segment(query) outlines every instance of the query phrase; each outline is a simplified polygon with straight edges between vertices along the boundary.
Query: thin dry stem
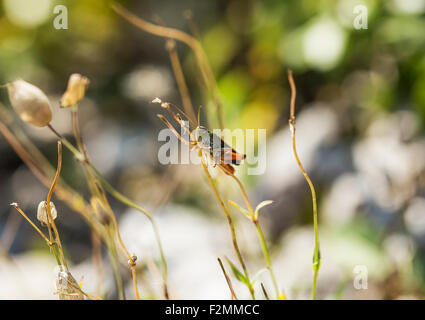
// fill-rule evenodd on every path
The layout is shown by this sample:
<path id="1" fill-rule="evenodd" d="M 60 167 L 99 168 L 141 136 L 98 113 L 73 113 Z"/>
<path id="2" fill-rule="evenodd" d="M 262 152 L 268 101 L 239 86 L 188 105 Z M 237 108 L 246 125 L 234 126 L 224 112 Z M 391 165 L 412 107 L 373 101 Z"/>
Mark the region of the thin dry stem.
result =
<path id="1" fill-rule="evenodd" d="M 8 128 L 5 124 L 0 121 L 0 132 L 16 153 L 39 180 L 48 187 L 51 185 L 51 180 L 46 172 L 54 172 L 54 170 L 38 149 L 31 142 L 22 131 L 14 134 Z M 81 215 L 95 232 L 108 244 L 108 249 L 110 252 L 114 267 L 115 266 L 113 258 L 116 255 L 112 252 L 113 248 L 108 243 L 109 232 L 95 217 L 92 213 L 91 208 L 80 194 L 62 182 L 62 185 L 57 185 L 54 191 L 59 199 L 65 202 L 71 208 Z M 0 104 L 3 119 L 12 125 L 17 128 L 10 120 L 12 117 L 7 110 Z M 81 161 L 82 157 L 78 157 L 78 152 L 69 142 L 67 147 L 73 151 L 77 159 Z M 23 147 L 21 142 L 15 137 L 19 136 L 20 140 L 25 141 L 25 146 L 31 150 L 31 154 Z M 63 138 L 50 126 L 48 127 L 61 139 Z M 61 264 L 55 250 L 53 250 L 59 266 Z M 56 244 L 48 242 L 48 246 L 52 247 Z M 120 278 L 119 271 L 115 274 Z M 121 295 L 122 299 L 125 296 Z M 35 159 L 33 155 L 37 156 Z"/>
<path id="2" fill-rule="evenodd" d="M 290 84 L 291 90 L 290 117 L 289 124 L 292 137 L 292 146 L 294 155 L 297 163 L 308 184 L 311 191 L 312 199 L 313 212 L 314 234 L 314 239 L 315 247 L 314 245 L 313 267 L 314 275 L 313 273 L 312 299 L 315 300 L 316 298 L 316 287 L 318 272 L 320 268 L 320 252 L 318 236 L 318 222 L 317 205 L 316 192 L 314 186 L 312 182 L 301 163 L 297 151 L 296 147 L 295 128 L 295 109 L 296 87 L 293 78 L 292 72 L 290 69 L 288 72 L 288 79 Z"/>
<path id="3" fill-rule="evenodd" d="M 116 232 L 118 240 L 122 248 L 128 259 L 132 275 L 136 298 L 138 300 L 140 300 L 140 296 L 137 284 L 136 263 L 128 251 L 122 240 L 119 230 L 118 224 L 114 213 L 109 203 L 102 187 L 99 183 L 96 183 L 96 178 L 87 167 L 91 163 L 87 152 L 80 132 L 80 128 L 78 116 L 78 105 L 74 105 L 72 108 L 72 121 L 74 134 L 77 144 L 79 151 L 83 154 L 84 160 L 83 164 L 89 185 L 91 184 L 91 189 L 95 193 L 103 198 L 103 202 L 106 204 L 107 210 L 113 222 Z"/>
<path id="4" fill-rule="evenodd" d="M 103 287 L 102 285 L 103 281 L 103 272 L 104 274 L 102 260 L 101 243 L 101 239 L 97 233 L 93 231 L 91 232 L 92 252 L 92 262 L 95 267 L 96 271 L 97 291 L 102 293 L 103 296 Z"/>
<path id="5" fill-rule="evenodd" d="M 28 221 L 31 225 L 44 239 L 48 245 L 50 247 L 54 246 L 54 242 L 50 241 L 46 235 L 41 231 L 23 211 L 19 206 L 17 203 L 11 203 L 11 207 L 12 206 Z"/>
<path id="6" fill-rule="evenodd" d="M 270 299 L 266 290 L 263 283 L 261 283 L 261 287 L 266 300 L 270 300 Z"/>
<path id="7" fill-rule="evenodd" d="M 51 213 L 50 202 L 54 189 L 57 183 L 58 179 L 60 175 L 62 164 L 62 144 L 59 140 L 57 144 L 58 148 L 58 161 L 56 174 L 51 185 L 47 196 L 46 205 L 48 217 L 48 221 L 50 221 L 53 230 L 55 235 L 55 239 L 57 243 L 62 262 L 66 270 L 68 270 L 68 268 L 65 257 L 63 251 L 61 242 L 58 230 L 55 223 Z"/>
<path id="8" fill-rule="evenodd" d="M 243 197 L 249 212 L 250 212 L 252 221 L 255 221 L 255 214 L 252 206 L 249 200 L 246 192 L 244 187 L 239 179 L 233 174 L 231 176 L 237 183 L 240 189 L 241 193 Z"/>
<path id="9" fill-rule="evenodd" d="M 21 143 L 7 127 L 0 120 L 0 132 L 11 146 L 16 153 L 27 166 L 37 179 L 41 181 L 45 186 L 50 187 L 52 181 L 46 172 L 54 172 L 54 170 L 48 162 L 43 158 L 44 168 L 41 168 L 38 160 L 34 159 L 34 157 L 25 150 Z M 68 206 L 74 210 L 82 216 L 96 232 L 100 233 L 100 226 L 96 224 L 93 218 L 90 214 L 90 210 L 88 206 L 81 195 L 69 187 L 65 186 L 57 185 L 55 192 L 58 198 L 68 204 Z M 41 154 L 36 147 L 32 145 L 31 148 L 37 150 L 37 154 Z M 26 136 L 22 132 L 21 137 L 29 141 Z"/>
<path id="10" fill-rule="evenodd" d="M 136 262 L 136 259 L 131 255 L 130 254 L 123 242 L 121 236 L 119 229 L 119 227 L 114 213 L 113 212 L 108 200 L 106 196 L 103 192 L 102 197 L 103 195 L 103 200 L 107 207 L 107 212 L 109 213 L 110 217 L 112 220 L 116 233 L 118 241 L 120 244 L 128 259 L 128 263 L 131 269 L 136 298 L 138 300 L 140 300 L 140 296 L 137 284 Z"/>
<path id="11" fill-rule="evenodd" d="M 232 296 L 233 301 L 234 300 L 238 300 L 238 299 L 233 288 L 230 277 L 228 275 L 220 258 L 217 258 L 218 261 L 221 269 L 224 275 L 230 291 Z"/>
<path id="12" fill-rule="evenodd" d="M 172 39 L 168 39 L 166 42 L 166 48 L 168 52 L 175 77 L 182 100 L 183 106 L 188 117 L 191 121 L 195 121 L 195 115 L 188 88 L 185 79 L 182 67 L 180 61 L 176 46 L 176 42 Z M 166 27 L 164 22 L 158 17 L 158 21 L 162 26 Z"/>
<path id="13" fill-rule="evenodd" d="M 276 294 L 277 298 L 280 296 L 280 292 L 275 275 L 272 265 L 268 248 L 263 234 L 262 229 L 251 204 L 248 198 L 247 194 L 243 185 L 239 179 L 233 174 L 229 176 L 231 176 L 237 183 L 240 189 L 245 202 L 250 214 L 253 223 L 257 231 L 262 249 L 271 277 Z"/>
<path id="14" fill-rule="evenodd" d="M 71 112 L 72 114 L 72 120 L 74 135 L 76 140 L 77 146 L 81 153 L 83 153 L 85 159 L 89 161 L 89 158 L 80 132 L 80 128 L 78 114 L 78 105 L 74 105 Z"/>
<path id="15" fill-rule="evenodd" d="M 169 295 L 167 285 L 167 266 L 164 253 L 162 247 L 156 222 L 153 217 L 149 212 L 126 197 L 113 188 L 102 176 L 91 163 L 87 155 L 82 152 L 82 150 L 78 150 L 64 137 L 59 133 L 50 125 L 48 125 L 49 129 L 57 136 L 74 155 L 77 159 L 81 161 L 88 170 L 87 173 L 88 176 L 93 176 L 94 179 L 99 181 L 104 188 L 114 197 L 118 200 L 144 214 L 150 221 L 153 227 L 155 236 L 160 251 L 162 266 L 163 264 L 163 289 L 165 298 L 168 299 Z M 82 143 L 82 139 L 80 135 L 79 130 L 75 130 L 75 127 L 78 127 L 78 117 L 73 117 L 74 127 L 74 132 L 76 135 L 76 139 Z M 93 188 L 97 190 L 95 192 L 104 194 L 103 188 Z M 83 144 L 82 146 L 83 150 L 85 149 Z M 129 255 L 127 250 L 126 255 Z M 138 292 L 136 294 L 137 297 Z"/>
<path id="16" fill-rule="evenodd" d="M 201 150 L 198 150 L 198 154 L 201 160 L 202 166 L 209 182 L 218 201 L 222 209 L 226 216 L 231 232 L 233 244 L 236 253 L 239 261 L 243 269 L 245 277 L 249 283 L 248 288 L 253 299 L 255 299 L 254 289 L 253 289 L 246 266 L 238 245 L 235 229 L 232 219 L 222 199 L 208 170 L 208 168 L 203 159 Z"/>
<path id="17" fill-rule="evenodd" d="M 196 117 L 190 97 L 189 91 L 187 86 L 182 68 L 176 47 L 176 43 L 172 40 L 168 40 L 166 46 L 169 53 L 170 59 L 175 76 L 176 80 L 182 100 L 184 109 L 188 115 L 191 120 L 195 121 Z"/>
<path id="18" fill-rule="evenodd" d="M 90 300 L 103 300 L 102 298 L 94 294 L 90 294 L 83 291 L 79 286 L 69 279 L 67 279 L 67 283 L 69 284 L 75 289 L 85 296 Z"/>
<path id="19" fill-rule="evenodd" d="M 211 93 L 214 102 L 217 108 L 217 115 L 220 128 L 224 127 L 222 112 L 222 106 L 219 97 L 218 90 L 214 75 L 209 65 L 208 60 L 200 42 L 194 37 L 186 33 L 176 29 L 160 26 L 146 21 L 138 17 L 120 5 L 114 2 L 113 1 L 111 6 L 114 11 L 135 26 L 145 31 L 154 35 L 180 41 L 188 45 L 194 52 L 201 74 L 206 86 Z"/>

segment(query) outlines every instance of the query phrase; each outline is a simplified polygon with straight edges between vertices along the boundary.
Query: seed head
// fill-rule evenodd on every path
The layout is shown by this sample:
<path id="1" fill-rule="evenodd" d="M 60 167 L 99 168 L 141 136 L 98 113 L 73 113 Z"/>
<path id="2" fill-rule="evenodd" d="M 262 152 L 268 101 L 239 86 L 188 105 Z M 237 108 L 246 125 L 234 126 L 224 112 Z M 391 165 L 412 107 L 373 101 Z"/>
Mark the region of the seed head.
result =
<path id="1" fill-rule="evenodd" d="M 47 225 L 49 220 L 48 219 L 47 206 L 47 202 L 45 201 L 41 201 L 38 206 L 37 213 L 37 218 L 42 224 L 43 225 Z M 50 209 L 51 215 L 54 221 L 57 217 L 57 211 L 55 206 L 53 202 L 50 202 Z"/>
<path id="2" fill-rule="evenodd" d="M 62 97 L 61 102 L 61 107 L 70 107 L 76 104 L 84 98 L 87 89 L 89 85 L 90 81 L 87 77 L 85 77 L 80 74 L 75 73 L 70 76 L 68 83 L 67 89 Z"/>
<path id="3" fill-rule="evenodd" d="M 45 127 L 52 121 L 52 114 L 50 102 L 44 92 L 37 87 L 23 80 L 17 80 L 7 85 L 9 98 L 13 107 L 23 121 L 38 127 Z"/>

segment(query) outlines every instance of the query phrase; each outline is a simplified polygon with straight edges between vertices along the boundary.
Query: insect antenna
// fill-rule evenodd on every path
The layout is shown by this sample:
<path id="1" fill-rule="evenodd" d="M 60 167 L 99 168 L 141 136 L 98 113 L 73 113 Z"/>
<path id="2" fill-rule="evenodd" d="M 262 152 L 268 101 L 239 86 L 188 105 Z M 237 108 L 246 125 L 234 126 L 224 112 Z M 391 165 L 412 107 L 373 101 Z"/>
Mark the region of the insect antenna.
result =
<path id="1" fill-rule="evenodd" d="M 195 126 L 196 125 L 194 121 L 180 108 L 176 105 L 170 102 L 164 102 L 160 99 L 159 98 L 155 98 L 152 102 L 153 103 L 157 103 L 161 105 L 161 107 L 162 107 L 168 110 L 175 120 L 180 124 L 181 124 L 182 118 L 175 114 L 170 107 L 170 106 L 174 107 L 177 111 L 184 115 L 189 122 L 191 124 Z"/>

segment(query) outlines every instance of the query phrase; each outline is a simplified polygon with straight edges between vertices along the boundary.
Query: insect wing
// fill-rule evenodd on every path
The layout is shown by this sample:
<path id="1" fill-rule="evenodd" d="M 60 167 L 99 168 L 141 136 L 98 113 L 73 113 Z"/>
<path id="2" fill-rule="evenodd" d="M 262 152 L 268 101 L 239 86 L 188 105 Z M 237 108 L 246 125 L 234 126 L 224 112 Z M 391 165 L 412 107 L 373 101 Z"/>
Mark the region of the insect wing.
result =
<path id="1" fill-rule="evenodd" d="M 211 146 L 210 152 L 212 157 L 215 161 L 219 163 L 232 164 L 239 165 L 246 156 L 236 151 L 226 143 L 220 137 L 213 133 L 210 133 L 210 148 Z"/>
<path id="2" fill-rule="evenodd" d="M 222 156 L 223 161 L 226 163 L 231 163 L 237 165 L 238 165 L 245 159 L 246 155 L 237 152 L 233 149 L 223 149 Z"/>

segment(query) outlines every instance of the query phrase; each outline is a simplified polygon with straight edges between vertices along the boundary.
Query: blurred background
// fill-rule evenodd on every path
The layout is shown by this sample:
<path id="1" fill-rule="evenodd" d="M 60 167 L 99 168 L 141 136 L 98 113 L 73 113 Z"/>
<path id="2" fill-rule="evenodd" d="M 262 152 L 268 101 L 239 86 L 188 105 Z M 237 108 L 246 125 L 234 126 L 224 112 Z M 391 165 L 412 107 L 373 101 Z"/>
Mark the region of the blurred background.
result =
<path id="1" fill-rule="evenodd" d="M 262 210 L 261 217 L 279 284 L 289 299 L 309 299 L 311 294 L 313 242 L 311 199 L 309 189 L 293 158 L 288 124 L 290 95 L 286 69 L 292 69 L 297 87 L 297 143 L 301 160 L 316 186 L 319 204 L 319 232 L 322 260 L 318 281 L 318 299 L 386 299 L 423 298 L 425 294 L 425 18 L 425 0 L 309 0 L 224 0 L 210 1 L 180 0 L 130 1 L 118 1 L 133 13 L 149 21 L 162 21 L 165 25 L 185 31 L 200 39 L 215 75 L 223 105 L 225 128 L 267 128 L 267 146 L 258 150 L 266 153 L 267 165 L 264 175 L 248 176 L 246 163 L 236 169 L 254 205 L 264 200 L 275 200 L 273 204 Z M 199 165 L 161 165 L 158 160 L 158 132 L 165 127 L 157 117 L 158 107 L 149 102 L 156 97 L 182 105 L 164 39 L 137 29 L 111 10 L 109 1 L 0 0 L 0 84 L 21 78 L 40 87 L 51 99 L 54 116 L 52 124 L 61 133 L 73 140 L 70 111 L 59 107 L 59 100 L 66 88 L 69 75 L 76 72 L 87 76 L 91 82 L 86 98 L 80 105 L 81 131 L 89 154 L 95 166 L 118 190 L 150 210 L 157 218 L 170 273 L 170 294 L 175 299 L 229 299 L 230 294 L 217 261 L 218 255 L 236 261 L 226 220 Z M 9 204 L 16 201 L 34 221 L 38 203 L 46 197 L 48 190 L 31 172 L 0 134 L 0 299 L 54 299 L 55 261 L 44 241 Z M 84 275 L 83 290 L 110 298 L 118 297 L 107 252 L 102 250 L 103 270 L 100 274 L 93 264 L 91 230 L 85 221 L 65 204 L 55 199 L 58 215 L 57 223 L 73 274 L 77 281 Z M 145 270 L 147 264 L 158 261 L 159 257 L 149 220 L 111 198 L 124 242 L 137 256 L 141 275 L 140 290 L 144 298 L 160 297 L 158 278 Z M 252 275 L 265 266 L 255 229 L 238 211 L 229 208 L 237 224 L 238 237 Z M 177 48 L 195 109 L 200 105 L 210 108 L 193 54 L 185 44 L 178 43 Z M 52 164 L 56 166 L 56 138 L 48 129 L 35 129 L 16 118 L 13 126 L 23 130 Z M 64 150 L 62 179 L 89 200 L 89 193 L 83 170 L 68 151 Z M 235 182 L 215 169 L 211 169 L 224 198 L 243 203 Z M 53 27 L 55 5 L 65 4 L 68 10 L 68 30 L 58 30 Z M 365 5 L 368 11 L 367 29 L 354 29 L 354 6 Z M 125 256 L 121 254 L 127 297 L 135 298 Z M 5 108 L 13 115 L 6 89 L 0 89 L 1 121 L 5 121 Z M 367 289 L 355 289 L 357 270 L 367 270 Z M 250 297 L 245 288 L 233 278 L 233 283 L 241 299 Z M 261 274 L 261 281 L 272 291 L 267 274 Z"/>

